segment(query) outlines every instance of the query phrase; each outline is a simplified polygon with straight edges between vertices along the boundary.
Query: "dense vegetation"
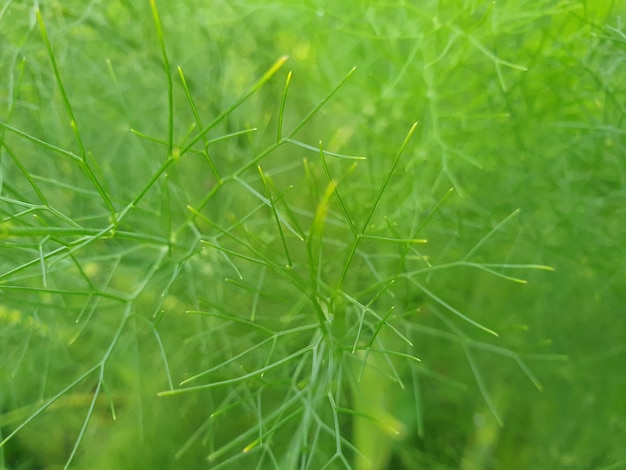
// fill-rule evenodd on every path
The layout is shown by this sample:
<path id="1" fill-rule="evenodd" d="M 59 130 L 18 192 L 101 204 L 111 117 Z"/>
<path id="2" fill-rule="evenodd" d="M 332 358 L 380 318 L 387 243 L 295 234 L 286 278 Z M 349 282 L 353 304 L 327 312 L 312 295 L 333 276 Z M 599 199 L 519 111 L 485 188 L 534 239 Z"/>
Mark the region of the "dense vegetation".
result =
<path id="1" fill-rule="evenodd" d="M 616 469 L 626 466 L 626 375 L 622 372 L 626 350 L 626 140 L 626 34 L 624 5 L 606 0 L 358 2 L 288 1 L 47 1 L 8 0 L 0 10 L 0 468 L 237 468 Z"/>

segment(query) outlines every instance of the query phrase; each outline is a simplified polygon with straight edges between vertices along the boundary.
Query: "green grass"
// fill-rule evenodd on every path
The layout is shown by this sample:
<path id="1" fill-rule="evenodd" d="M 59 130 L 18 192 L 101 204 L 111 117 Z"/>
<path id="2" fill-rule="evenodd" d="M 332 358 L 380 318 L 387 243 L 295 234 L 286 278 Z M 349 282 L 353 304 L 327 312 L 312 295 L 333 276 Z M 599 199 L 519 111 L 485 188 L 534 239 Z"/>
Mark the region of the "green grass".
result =
<path id="1" fill-rule="evenodd" d="M 0 211 L 0 468 L 277 468 L 432 469 L 619 468 L 626 465 L 623 368 L 624 346 L 626 179 L 623 114 L 626 105 L 624 8 L 618 2 L 552 1 L 375 3 L 337 2 L 47 2 L 39 7 L 13 0 L 0 11 Z"/>

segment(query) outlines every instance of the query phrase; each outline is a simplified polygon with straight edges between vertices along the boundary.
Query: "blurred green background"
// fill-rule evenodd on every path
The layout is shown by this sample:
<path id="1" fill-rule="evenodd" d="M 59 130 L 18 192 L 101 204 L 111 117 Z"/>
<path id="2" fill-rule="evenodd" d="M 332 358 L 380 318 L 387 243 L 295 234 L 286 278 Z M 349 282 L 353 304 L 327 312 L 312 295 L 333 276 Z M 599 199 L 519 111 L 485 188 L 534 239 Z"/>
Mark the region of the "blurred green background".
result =
<path id="1" fill-rule="evenodd" d="M 225 175 L 273 142 L 286 71 L 293 73 L 285 111 L 285 129 L 291 129 L 356 65 L 356 72 L 296 137 L 315 148 L 320 140 L 329 151 L 368 157 L 350 174 L 350 163 L 332 162 L 349 209 L 362 220 L 412 122 L 420 122 L 378 209 L 373 226 L 383 231 L 386 216 L 402 234 L 414 231 L 450 189 L 454 189 L 417 237 L 430 241 L 422 251 L 433 265 L 445 265 L 472 253 L 475 262 L 550 265 L 555 271 L 506 271 L 529 281 L 521 285 L 463 267 L 431 272 L 428 289 L 501 335 L 495 340 L 461 322 L 450 330 L 439 306 L 408 282 L 396 286 L 397 302 L 422 312 L 405 325 L 424 368 L 440 378 L 420 377 L 419 408 L 413 392 L 394 390 L 394 413 L 408 429 L 392 446 L 388 468 L 626 469 L 626 123 L 626 7 L 619 1 L 379 1 L 157 1 L 173 79 L 174 141 L 183 141 L 194 119 L 176 68 L 180 66 L 205 125 L 227 108 L 283 54 L 290 59 L 268 83 L 218 125 L 212 137 L 254 127 L 259 130 L 216 145 L 212 151 Z M 36 2 L 13 0 L 0 7 L 0 205 L 0 427 L 3 440 L 38 407 L 96 364 L 112 343 L 125 307 L 145 316 L 118 338 L 106 368 L 108 392 L 101 394 L 74 463 L 79 468 L 206 468 L 212 441 L 242 432 L 256 419 L 253 411 L 233 413 L 220 424 L 205 424 L 216 407 L 242 399 L 238 389 L 157 398 L 167 386 L 160 346 L 177 381 L 215 363 L 209 338 L 230 327 L 180 314 L 219 303 L 234 313 L 249 308 L 253 295 L 221 286 L 224 277 L 235 278 L 231 264 L 211 251 L 191 267 L 180 261 L 192 255 L 187 231 L 166 251 L 173 230 L 213 187 L 210 168 L 197 154 L 188 154 L 155 185 L 118 229 L 143 234 L 139 240 L 99 240 L 63 259 L 49 258 L 48 279 L 42 279 L 41 256 L 55 250 L 79 245 L 82 235 L 71 222 L 94 231 L 107 226 L 107 211 L 80 166 L 7 127 L 78 154 L 77 145 L 35 12 Z M 165 147 L 129 132 L 168 139 L 167 81 L 149 1 L 71 1 L 40 3 L 41 16 L 92 167 L 116 207 L 123 207 L 142 190 L 166 157 Z M 58 468 L 68 461 L 98 381 L 92 374 L 0 448 L 0 467 L 10 469 Z M 319 157 L 294 146 L 278 149 L 267 164 L 278 186 L 301 183 L 300 160 Z M 543 387 L 539 391 L 513 360 L 483 349 L 467 355 L 461 342 L 433 333 L 454 331 L 520 353 Z M 225 189 L 206 215 L 224 226 L 236 222 L 256 198 Z M 327 183 L 319 166 L 312 169 L 319 187 L 293 195 L 293 206 L 314 208 Z M 19 233 L 19 228 L 59 226 L 56 214 L 33 206 L 59 209 L 71 234 Z M 276 282 L 274 298 L 259 302 L 259 312 L 298 302 Z M 496 424 L 469 358 L 474 359 L 503 426 Z M 477 243 L 517 209 L 521 211 L 474 252 Z M 290 435 L 277 433 L 276 446 L 289 446 Z M 363 266 L 359 282 L 376 284 Z M 117 421 L 112 421 L 108 401 L 116 403 Z M 263 277 L 255 267 L 243 274 Z M 260 461 L 259 468 L 275 468 L 269 461 Z M 328 235 L 342 243 L 339 230 Z M 338 459 L 329 468 L 346 468 Z M 242 468 L 236 459 L 225 467 Z M 42 203 L 34 187 L 46 195 Z"/>

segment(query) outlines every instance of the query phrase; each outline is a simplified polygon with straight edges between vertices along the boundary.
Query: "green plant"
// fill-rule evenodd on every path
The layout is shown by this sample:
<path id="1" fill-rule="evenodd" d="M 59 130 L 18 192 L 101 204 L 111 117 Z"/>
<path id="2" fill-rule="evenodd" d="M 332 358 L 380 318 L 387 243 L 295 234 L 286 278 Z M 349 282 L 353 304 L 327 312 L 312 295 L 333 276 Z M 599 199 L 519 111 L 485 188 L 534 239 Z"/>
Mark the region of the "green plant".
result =
<path id="1" fill-rule="evenodd" d="M 577 39 L 570 21 L 579 4 L 541 2 L 520 18 L 525 2 L 485 7 L 480 1 L 447 7 L 428 3 L 423 10 L 397 5 L 306 5 L 218 2 L 204 12 L 199 1 L 158 7 L 153 0 L 148 5 L 52 3 L 43 11 L 10 1 L 0 15 L 6 25 L 15 14 L 2 61 L 11 71 L 0 132 L 2 152 L 0 311 L 3 364 L 0 395 L 3 463 L 8 468 L 68 467 L 101 468 L 399 468 L 489 468 L 498 448 L 500 461 L 511 467 L 517 451 L 506 446 L 521 421 L 517 409 L 526 388 L 543 388 L 534 369 L 547 360 L 563 360 L 562 348 L 548 349 L 528 326 L 528 315 L 509 306 L 526 295 L 518 270 L 545 284 L 533 271 L 551 269 L 531 262 L 542 253 L 508 199 L 491 201 L 494 189 L 525 184 L 518 167 L 499 172 L 501 151 L 530 152 L 527 142 L 540 132 L 523 120 L 544 115 L 555 104 L 545 97 L 526 115 L 518 117 L 517 104 L 531 107 L 533 62 L 560 54 L 550 21 Z M 341 66 L 329 67 L 320 44 L 338 44 L 320 18 L 341 32 L 369 40 L 336 47 Z M 288 25 L 300 14 L 310 22 L 302 39 Z M 306 60 L 321 64 L 319 76 L 300 73 Z M 594 101 L 581 93 L 565 114 Z M 534 215 L 530 191 L 519 198 Z M 276 38 L 264 39 L 262 31 L 277 29 Z M 581 17 L 593 26 L 592 9 Z M 522 154 L 520 166 L 535 164 Z M 279 55 L 288 47 L 295 60 Z M 423 97 L 414 108 L 412 93 Z"/>

